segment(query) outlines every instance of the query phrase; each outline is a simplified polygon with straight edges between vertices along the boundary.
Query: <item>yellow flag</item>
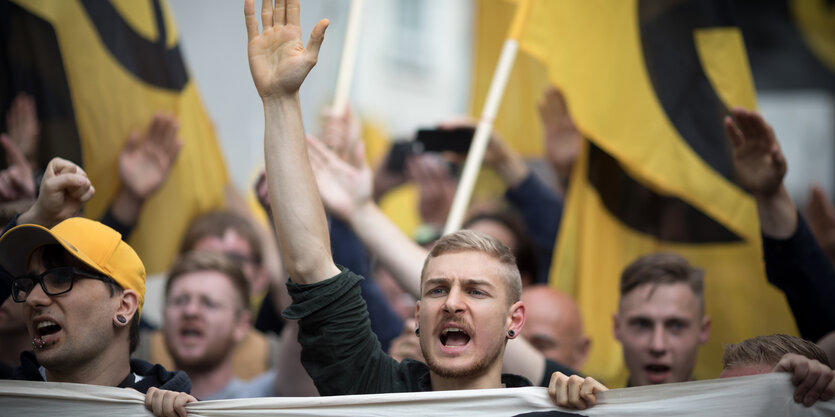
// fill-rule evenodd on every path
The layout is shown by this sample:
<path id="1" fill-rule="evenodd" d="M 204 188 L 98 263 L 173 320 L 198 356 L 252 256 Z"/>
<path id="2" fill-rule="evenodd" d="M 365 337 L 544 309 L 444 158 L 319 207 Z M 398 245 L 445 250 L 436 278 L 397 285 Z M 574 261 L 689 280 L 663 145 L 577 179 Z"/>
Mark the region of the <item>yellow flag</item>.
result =
<path id="1" fill-rule="evenodd" d="M 706 313 L 713 317 L 710 340 L 701 350 L 695 373 L 697 379 L 715 378 L 721 368 L 722 345 L 756 335 L 779 332 L 797 333 L 784 297 L 766 282 L 763 262 L 760 232 L 754 200 L 733 181 L 729 145 L 722 129 L 722 119 L 731 106 L 755 107 L 756 99 L 740 32 L 727 12 L 728 5 L 721 1 L 583 0 L 532 0 L 529 20 L 518 40 L 523 61 L 532 57 L 543 64 L 549 82 L 562 88 L 576 125 L 589 140 L 575 166 L 551 272 L 551 284 L 576 296 L 594 344 L 584 372 L 606 381 L 611 386 L 624 386 L 627 376 L 619 343 L 613 338 L 612 315 L 617 311 L 619 275 L 625 266 L 643 254 L 659 251 L 676 251 L 706 271 Z M 501 108 L 526 108 L 532 116 L 541 91 L 507 96 Z M 508 2 L 482 0 L 479 10 L 478 27 L 499 23 L 481 20 L 488 8 L 508 8 Z M 493 17 L 508 24 L 510 13 Z M 492 73 L 492 68 L 476 68 L 476 72 Z M 492 48 L 500 49 L 500 42 L 494 41 Z"/>
<path id="2" fill-rule="evenodd" d="M 70 158 L 82 164 L 96 189 L 96 196 L 86 206 L 86 216 L 97 219 L 103 215 L 120 185 L 117 158 L 132 129 L 144 131 L 157 110 L 173 113 L 179 119 L 179 133 L 183 146 L 169 178 L 153 197 L 146 202 L 130 242 L 143 260 L 149 273 L 165 271 L 177 251 L 181 235 L 190 220 L 199 213 L 223 205 L 227 174 L 211 123 L 204 109 L 195 83 L 184 65 L 175 24 L 164 0 L 119 0 L 110 2 L 33 0 L 15 1 L 13 5 L 14 23 L 30 33 L 24 40 L 41 53 L 30 61 L 24 50 L 17 55 L 23 67 L 32 66 L 32 72 L 53 74 L 40 77 L 46 93 L 36 96 L 36 100 L 47 100 L 66 90 L 68 99 L 62 102 L 39 103 L 39 107 L 52 107 L 66 117 L 58 134 L 77 138 L 75 158 L 70 148 Z M 53 65 L 38 61 L 42 58 L 49 51 L 58 58 Z M 44 134 L 52 127 L 47 119 Z M 68 153 L 55 152 L 63 157 Z"/>

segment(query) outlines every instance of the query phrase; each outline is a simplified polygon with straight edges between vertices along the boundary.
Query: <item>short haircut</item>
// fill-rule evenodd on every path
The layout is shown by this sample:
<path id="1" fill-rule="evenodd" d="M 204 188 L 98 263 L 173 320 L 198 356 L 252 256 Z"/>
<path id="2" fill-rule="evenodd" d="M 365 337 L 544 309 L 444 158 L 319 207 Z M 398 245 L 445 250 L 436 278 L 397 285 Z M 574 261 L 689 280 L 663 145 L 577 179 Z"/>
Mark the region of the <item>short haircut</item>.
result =
<path id="1" fill-rule="evenodd" d="M 517 213 L 510 211 L 493 211 L 478 213 L 471 217 L 464 223 L 463 228 L 468 230 L 473 224 L 483 221 L 488 221 L 495 222 L 501 225 L 511 232 L 515 241 L 515 246 L 513 250 L 517 266 L 521 275 L 526 275 L 535 281 L 537 276 L 538 270 L 534 245 L 526 228 Z"/>
<path id="2" fill-rule="evenodd" d="M 702 314 L 704 313 L 704 273 L 702 269 L 691 266 L 687 260 L 680 255 L 669 252 L 660 252 L 642 256 L 626 267 L 622 273 L 620 283 L 620 295 L 621 299 L 626 295 L 637 288 L 646 285 L 651 285 L 655 288 L 659 285 L 669 285 L 682 283 L 688 285 L 696 296 L 698 297 Z"/>
<path id="3" fill-rule="evenodd" d="M 228 230 L 233 230 L 248 242 L 252 252 L 252 261 L 257 264 L 261 264 L 263 258 L 261 244 L 256 231 L 247 219 L 231 211 L 219 210 L 209 212 L 202 215 L 193 220 L 190 224 L 184 235 L 180 249 L 180 253 L 184 253 L 192 251 L 199 241 L 206 237 L 213 237 L 222 238 Z"/>
<path id="4" fill-rule="evenodd" d="M 168 299 L 172 285 L 177 279 L 186 274 L 194 272 L 207 271 L 215 271 L 221 273 L 228 278 L 237 292 L 237 297 L 240 302 L 243 309 L 247 309 L 249 304 L 249 294 L 250 288 L 249 283 L 239 263 L 222 254 L 218 253 L 202 251 L 192 251 L 184 254 L 178 259 L 172 267 L 165 288 L 165 295 Z"/>
<path id="5" fill-rule="evenodd" d="M 43 267 L 47 270 L 59 267 L 64 267 L 69 266 L 97 276 L 102 276 L 102 273 L 93 269 L 85 263 L 66 251 L 63 246 L 56 244 L 49 244 L 38 248 L 29 256 L 34 257 L 38 257 Z M 129 352 L 133 353 L 136 349 L 139 343 L 140 338 L 139 325 L 139 314 L 135 314 L 130 320 L 129 335 Z M 104 284 L 108 286 L 111 297 L 125 290 L 117 282 L 110 277 L 105 276 Z"/>
<path id="6" fill-rule="evenodd" d="M 771 366 L 775 366 L 785 354 L 792 353 L 800 355 L 810 359 L 816 360 L 830 367 L 827 355 L 822 349 L 812 342 L 796 337 L 783 334 L 774 334 L 750 338 L 736 344 L 729 344 L 725 346 L 722 361 L 724 369 L 740 365 L 755 364 L 761 364 Z"/>
<path id="7" fill-rule="evenodd" d="M 495 238 L 486 234 L 470 230 L 461 230 L 445 235 L 436 241 L 430 252 L 425 260 L 421 274 L 421 284 L 425 278 L 426 268 L 431 259 L 448 253 L 472 251 L 484 253 L 499 261 L 505 267 L 502 274 L 506 281 L 508 290 L 508 305 L 518 302 L 521 298 L 522 286 L 520 274 L 513 254 L 510 249 Z"/>

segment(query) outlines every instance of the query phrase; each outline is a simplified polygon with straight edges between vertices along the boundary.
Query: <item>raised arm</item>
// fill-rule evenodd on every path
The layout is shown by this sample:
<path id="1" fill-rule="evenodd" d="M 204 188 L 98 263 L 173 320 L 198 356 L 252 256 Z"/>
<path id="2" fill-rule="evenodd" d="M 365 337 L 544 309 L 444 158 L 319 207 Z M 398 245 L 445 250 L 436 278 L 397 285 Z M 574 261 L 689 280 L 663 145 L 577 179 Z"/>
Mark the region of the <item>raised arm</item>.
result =
<path id="1" fill-rule="evenodd" d="M 733 119 L 729 116 L 725 118 L 724 124 L 726 132 L 731 141 L 734 167 L 737 179 L 742 187 L 748 190 L 755 198 L 763 234 L 769 237 L 783 239 L 790 237 L 797 228 L 797 210 L 783 183 L 783 179 L 787 171 L 787 164 L 772 128 L 758 113 L 735 107 L 732 111 Z"/>
<path id="2" fill-rule="evenodd" d="M 263 31 L 259 32 L 252 0 L 245 0 L 245 17 L 248 40 L 248 56 L 252 78 L 264 105 L 265 121 L 265 148 L 267 179 L 274 221 L 285 268 L 295 282 L 303 284 L 315 283 L 337 275 L 339 271 L 332 261 L 326 218 L 308 159 L 298 93 L 303 81 L 316 62 L 328 20 L 321 20 L 314 28 L 306 47 L 301 42 L 299 0 L 263 1 L 261 13 Z"/>
<path id="3" fill-rule="evenodd" d="M 732 112 L 733 120 L 729 117 L 725 119 L 725 127 L 733 147 L 733 161 L 737 179 L 755 198 L 763 235 L 763 248 L 768 281 L 784 292 L 801 334 L 804 338 L 815 341 L 835 329 L 835 305 L 831 301 L 831 294 L 835 293 L 835 269 L 814 239 L 805 223 L 798 215 L 796 207 L 782 182 L 788 167 L 773 130 L 759 114 L 736 107 Z"/>

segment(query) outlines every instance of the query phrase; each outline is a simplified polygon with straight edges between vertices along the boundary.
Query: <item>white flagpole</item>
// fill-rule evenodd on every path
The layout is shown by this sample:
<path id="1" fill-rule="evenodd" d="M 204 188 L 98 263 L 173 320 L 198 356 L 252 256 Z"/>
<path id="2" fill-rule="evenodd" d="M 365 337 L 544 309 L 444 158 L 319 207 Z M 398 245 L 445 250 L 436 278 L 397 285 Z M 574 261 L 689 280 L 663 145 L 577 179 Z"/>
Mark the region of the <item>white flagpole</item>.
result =
<path id="1" fill-rule="evenodd" d="M 492 129 L 494 119 L 500 105 L 507 82 L 513 66 L 518 49 L 518 39 L 525 24 L 530 7 L 530 0 L 522 0 L 518 5 L 508 39 L 505 41 L 488 93 L 481 117 L 477 126 L 450 211 L 444 230 L 444 235 L 459 230 L 463 222 L 483 159 Z"/>
<path id="2" fill-rule="evenodd" d="M 333 105 L 333 110 L 336 115 L 340 116 L 344 114 L 346 107 L 354 70 L 356 59 L 358 38 L 363 4 L 365 0 L 353 0 L 351 6 L 340 65 Z"/>

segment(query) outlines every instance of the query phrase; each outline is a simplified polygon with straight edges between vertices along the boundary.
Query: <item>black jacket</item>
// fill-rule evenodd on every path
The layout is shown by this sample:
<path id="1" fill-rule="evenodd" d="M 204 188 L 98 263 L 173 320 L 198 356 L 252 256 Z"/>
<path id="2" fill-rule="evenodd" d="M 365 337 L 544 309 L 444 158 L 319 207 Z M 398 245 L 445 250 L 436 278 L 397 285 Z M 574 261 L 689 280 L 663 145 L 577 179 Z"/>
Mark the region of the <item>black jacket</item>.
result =
<path id="1" fill-rule="evenodd" d="M 132 388 L 144 394 L 151 387 L 173 391 L 189 393 L 191 388 L 191 381 L 184 371 L 169 372 L 160 365 L 153 365 L 145 361 L 137 359 L 131 359 L 130 364 L 131 373 L 117 386 L 121 388 Z M 40 372 L 40 365 L 32 351 L 22 352 L 20 357 L 21 365 L 13 370 L 11 376 L 3 379 L 37 381 L 45 381 Z M 142 376 L 141 380 L 137 382 L 135 375 Z"/>

